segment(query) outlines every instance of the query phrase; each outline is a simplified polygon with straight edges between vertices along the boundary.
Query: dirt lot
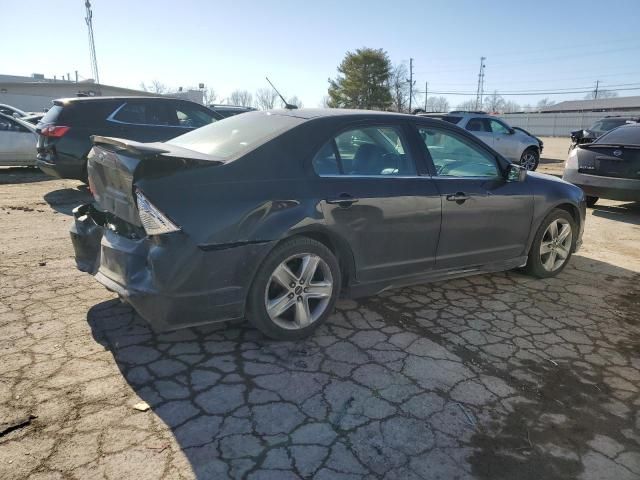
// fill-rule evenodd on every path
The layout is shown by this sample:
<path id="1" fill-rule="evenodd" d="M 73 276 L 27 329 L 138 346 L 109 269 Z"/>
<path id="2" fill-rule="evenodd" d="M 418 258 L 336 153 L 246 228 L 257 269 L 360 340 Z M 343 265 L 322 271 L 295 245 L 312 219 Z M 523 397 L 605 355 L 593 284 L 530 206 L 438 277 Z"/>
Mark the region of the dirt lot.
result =
<path id="1" fill-rule="evenodd" d="M 111 479 L 248 478 L 255 479 L 468 478 L 491 479 L 638 479 L 640 471 L 640 206 L 606 201 L 588 213 L 584 246 L 558 278 L 542 281 L 511 272 L 401 289 L 360 301 L 341 301 L 337 313 L 311 338 L 298 344 L 268 341 L 246 324 L 224 325 L 159 334 L 90 277 L 75 270 L 68 233 L 71 208 L 89 198 L 78 182 L 54 180 L 32 170 L 0 170 L 0 460 L 0 479 L 106 478 Z M 559 174 L 566 154 L 566 140 L 546 139 L 540 170 Z M 151 407 L 147 412 L 133 408 L 142 400 Z"/>

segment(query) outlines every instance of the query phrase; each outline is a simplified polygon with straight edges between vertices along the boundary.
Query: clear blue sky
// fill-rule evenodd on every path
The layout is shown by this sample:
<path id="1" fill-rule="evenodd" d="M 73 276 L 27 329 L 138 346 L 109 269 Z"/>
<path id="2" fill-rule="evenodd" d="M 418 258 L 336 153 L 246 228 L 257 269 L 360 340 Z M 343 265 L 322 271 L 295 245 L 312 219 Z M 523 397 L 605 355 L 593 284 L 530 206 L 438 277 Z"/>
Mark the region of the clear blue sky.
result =
<path id="1" fill-rule="evenodd" d="M 214 88 L 221 98 L 235 89 L 255 90 L 266 85 L 263 76 L 268 75 L 287 96 L 297 95 L 309 107 L 318 106 L 327 89 L 327 78 L 336 76 L 336 68 L 346 52 L 364 46 L 385 49 L 395 64 L 414 58 L 416 86 L 422 91 L 427 80 L 431 91 L 475 91 L 480 56 L 486 56 L 486 90 L 511 91 L 591 87 L 598 78 L 604 85 L 640 83 L 640 0 L 592 1 L 463 1 L 355 0 L 291 1 L 93 0 L 94 26 L 101 83 L 136 88 L 143 81 L 159 80 L 171 88 L 194 86 L 201 82 Z M 5 1 L 2 7 L 4 46 L 0 52 L 0 74 L 27 75 L 36 72 L 51 76 L 79 70 L 81 77 L 91 77 L 83 0 L 35 1 Z M 535 97 L 507 97 L 522 104 L 535 103 L 546 95 Z M 469 97 L 446 95 L 453 106 Z M 558 100 L 583 97 L 583 93 L 549 97 Z M 639 91 L 620 91 L 619 95 L 640 95 Z"/>

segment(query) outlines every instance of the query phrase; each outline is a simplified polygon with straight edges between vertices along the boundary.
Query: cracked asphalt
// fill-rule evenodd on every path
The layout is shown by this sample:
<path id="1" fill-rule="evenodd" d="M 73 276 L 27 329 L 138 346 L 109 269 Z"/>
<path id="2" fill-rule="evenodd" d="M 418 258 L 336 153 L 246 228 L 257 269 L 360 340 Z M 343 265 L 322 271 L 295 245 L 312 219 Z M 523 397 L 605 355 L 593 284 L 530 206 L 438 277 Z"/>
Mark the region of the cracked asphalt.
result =
<path id="1" fill-rule="evenodd" d="M 342 300 L 332 318 L 312 337 L 299 343 L 269 341 L 244 322 L 159 334 L 90 277 L 75 270 L 68 233 L 71 208 L 88 197 L 77 182 L 51 179 L 32 170 L 0 170 L 0 449 L 0 478 L 5 479 L 295 479 L 633 479 L 640 478 L 640 206 L 606 201 L 589 213 L 583 248 L 558 278 L 542 281 L 511 272 L 405 288 L 358 301 Z M 146 412 L 132 408 L 142 400 L 151 407 Z"/>

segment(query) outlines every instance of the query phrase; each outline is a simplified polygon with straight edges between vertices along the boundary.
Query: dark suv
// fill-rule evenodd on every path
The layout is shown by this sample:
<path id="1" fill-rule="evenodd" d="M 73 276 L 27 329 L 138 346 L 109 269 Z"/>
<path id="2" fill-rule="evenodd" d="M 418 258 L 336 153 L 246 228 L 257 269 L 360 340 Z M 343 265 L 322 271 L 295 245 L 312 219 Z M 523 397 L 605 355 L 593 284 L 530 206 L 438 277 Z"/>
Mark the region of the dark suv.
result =
<path id="1" fill-rule="evenodd" d="M 109 136 L 145 142 L 165 141 L 220 119 L 222 116 L 203 106 L 193 102 L 177 99 L 157 97 L 82 97 L 54 100 L 53 105 L 37 125 L 38 140 L 37 145 L 37 164 L 45 173 L 62 178 L 70 178 L 85 181 L 87 177 L 87 156 L 92 147 L 91 135 Z"/>

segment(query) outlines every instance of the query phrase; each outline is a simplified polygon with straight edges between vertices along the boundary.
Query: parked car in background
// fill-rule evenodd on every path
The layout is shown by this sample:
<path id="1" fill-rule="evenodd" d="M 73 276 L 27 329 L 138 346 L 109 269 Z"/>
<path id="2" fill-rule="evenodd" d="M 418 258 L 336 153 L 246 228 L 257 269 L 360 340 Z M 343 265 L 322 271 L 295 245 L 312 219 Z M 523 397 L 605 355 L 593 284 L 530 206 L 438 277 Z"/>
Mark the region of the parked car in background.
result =
<path id="1" fill-rule="evenodd" d="M 571 140 L 571 144 L 569 148 L 569 152 L 578 145 L 583 144 L 590 143 L 605 133 L 613 129 L 626 124 L 640 122 L 640 117 L 614 116 L 608 116 L 595 122 L 589 129 L 584 129 L 572 131 L 570 135 Z"/>
<path id="2" fill-rule="evenodd" d="M 12 116 L 0 113 L 0 166 L 35 166 L 36 160 L 36 150 L 35 145 L 37 136 L 33 125 Z"/>
<path id="3" fill-rule="evenodd" d="M 482 112 L 453 111 L 446 114 L 417 114 L 421 116 L 436 118 L 452 123 L 470 132 L 512 162 L 520 165 L 529 170 L 534 171 L 538 167 L 542 146 L 540 140 L 521 129 L 516 130 L 500 119 Z"/>
<path id="4" fill-rule="evenodd" d="M 94 135 L 112 136 L 146 142 L 164 141 L 219 120 L 222 116 L 199 104 L 184 100 L 162 97 L 80 97 L 56 100 L 37 125 L 37 166 L 47 174 L 63 178 L 86 180 L 87 176 L 86 162 L 92 143 L 90 137 Z"/>
<path id="5" fill-rule="evenodd" d="M 309 109 L 245 113 L 199 129 L 164 143 L 146 143 L 97 136 L 88 164 L 89 182 L 96 202 L 74 209 L 75 222 L 71 232 L 78 269 L 95 275 L 96 280 L 117 293 L 157 329 L 161 330 L 245 317 L 269 337 L 294 340 L 308 335 L 330 315 L 338 295 L 367 296 L 393 287 L 521 267 L 536 277 L 552 277 L 562 270 L 581 241 L 585 216 L 583 191 L 559 179 L 528 171 L 508 161 L 467 131 L 440 120 L 399 114 L 351 110 Z"/>
<path id="6" fill-rule="evenodd" d="M 22 110 L 12 106 L 4 104 L 0 104 L 0 113 L 18 118 L 20 118 L 24 117 L 28 115 L 28 113 Z"/>
<path id="7" fill-rule="evenodd" d="M 36 124 L 41 121 L 45 114 L 45 112 L 41 112 L 39 113 L 32 113 L 26 115 L 26 116 L 19 118 L 23 121 L 30 123 L 34 125 L 38 125 Z"/>
<path id="8" fill-rule="evenodd" d="M 242 106 L 219 104 L 210 104 L 209 108 L 225 118 L 236 115 L 256 110 L 255 108 Z"/>
<path id="9" fill-rule="evenodd" d="M 534 138 L 538 143 L 539 147 L 539 151 L 541 155 L 544 145 L 544 143 L 541 138 L 538 137 L 530 133 L 530 132 L 523 128 L 519 127 L 511 127 L 515 130 L 522 132 L 530 137 Z"/>
<path id="10" fill-rule="evenodd" d="M 563 179 L 578 186 L 586 193 L 587 205 L 592 208 L 600 198 L 625 201 L 640 201 L 640 123 L 631 123 L 616 128 L 604 134 L 591 143 L 579 145 L 570 152 L 564 171 Z"/>

